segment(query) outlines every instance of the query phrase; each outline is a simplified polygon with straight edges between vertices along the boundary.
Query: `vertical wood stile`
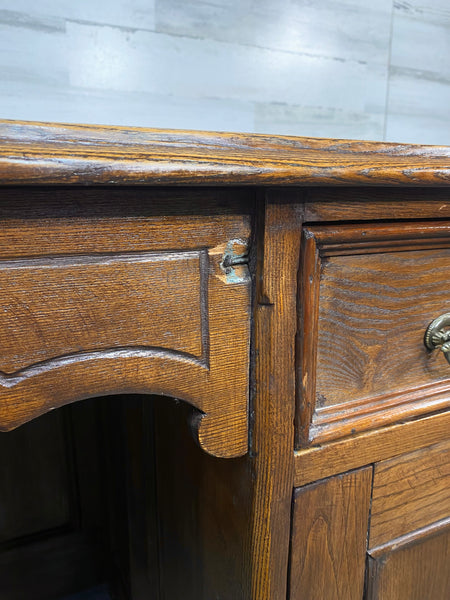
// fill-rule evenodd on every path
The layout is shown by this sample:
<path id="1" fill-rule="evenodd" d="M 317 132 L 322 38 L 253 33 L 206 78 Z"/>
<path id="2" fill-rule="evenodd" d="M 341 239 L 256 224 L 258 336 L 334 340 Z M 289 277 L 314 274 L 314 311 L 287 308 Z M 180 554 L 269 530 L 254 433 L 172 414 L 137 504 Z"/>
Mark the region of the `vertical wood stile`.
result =
<path id="1" fill-rule="evenodd" d="M 296 296 L 302 215 L 301 206 L 291 201 L 292 193 L 271 191 L 266 194 L 264 212 L 264 225 L 260 232 L 258 251 L 257 283 L 255 309 L 255 332 L 254 355 L 255 383 L 253 399 L 253 420 L 251 451 L 253 458 L 254 480 L 252 520 L 252 600 L 285 600 L 286 594 L 290 525 L 291 499 L 293 484 L 295 377 Z"/>

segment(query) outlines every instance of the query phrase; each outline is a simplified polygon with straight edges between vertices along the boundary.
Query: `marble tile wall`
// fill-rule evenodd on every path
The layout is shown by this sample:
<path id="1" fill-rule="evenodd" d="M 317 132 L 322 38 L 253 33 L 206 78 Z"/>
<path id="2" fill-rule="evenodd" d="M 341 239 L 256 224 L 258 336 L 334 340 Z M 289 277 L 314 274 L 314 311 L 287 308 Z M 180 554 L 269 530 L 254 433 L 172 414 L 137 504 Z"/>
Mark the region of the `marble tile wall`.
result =
<path id="1" fill-rule="evenodd" d="M 0 118 L 133 125 L 153 127 L 260 132 L 266 133 L 450 144 L 450 0 L 287 0 L 14 0 L 0 0 Z"/>

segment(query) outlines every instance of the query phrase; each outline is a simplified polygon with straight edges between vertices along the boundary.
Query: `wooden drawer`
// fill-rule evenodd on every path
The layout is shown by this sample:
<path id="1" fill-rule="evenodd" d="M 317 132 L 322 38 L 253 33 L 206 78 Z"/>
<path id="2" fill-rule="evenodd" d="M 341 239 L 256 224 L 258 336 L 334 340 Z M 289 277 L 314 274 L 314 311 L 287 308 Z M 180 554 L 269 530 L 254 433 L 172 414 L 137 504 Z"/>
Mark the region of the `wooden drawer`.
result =
<path id="1" fill-rule="evenodd" d="M 300 314 L 298 412 L 298 446 L 326 441 L 443 409 L 450 404 L 450 368 L 441 352 L 429 352 L 424 345 L 424 333 L 429 323 L 441 314 L 450 312 L 450 224 L 446 222 L 343 225 L 304 228 L 302 247 L 302 278 L 300 288 Z"/>
<path id="2" fill-rule="evenodd" d="M 51 218 L 36 207 L 36 202 L 20 199 L 22 211 L 4 193 L 1 211 L 0 250 L 1 293 L 0 298 L 0 424 L 2 429 L 11 429 L 51 409 L 83 398 L 124 392 L 169 395 L 186 401 L 200 410 L 197 420 L 199 443 L 210 453 L 225 456 L 241 455 L 247 451 L 247 422 L 250 308 L 250 281 L 247 264 L 250 229 L 250 214 L 237 214 L 212 206 L 207 214 L 198 206 L 196 215 L 194 196 L 187 209 L 163 209 L 170 194 L 123 190 L 118 200 L 117 193 L 102 192 L 93 198 L 76 191 L 51 193 L 65 208 Z"/>

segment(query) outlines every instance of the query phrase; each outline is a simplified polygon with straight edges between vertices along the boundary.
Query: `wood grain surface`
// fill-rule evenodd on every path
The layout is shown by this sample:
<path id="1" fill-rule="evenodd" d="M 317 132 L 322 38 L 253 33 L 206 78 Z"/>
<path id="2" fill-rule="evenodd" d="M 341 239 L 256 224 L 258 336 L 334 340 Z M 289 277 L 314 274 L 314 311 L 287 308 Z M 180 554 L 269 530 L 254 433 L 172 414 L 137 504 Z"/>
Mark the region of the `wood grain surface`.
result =
<path id="1" fill-rule="evenodd" d="M 227 134 L 185 131 L 173 131 L 99 126 L 54 124 L 0 121 L 0 182 L 7 184 L 34 184 L 57 183 L 110 184 L 124 183 L 135 184 L 224 184 L 341 185 L 450 185 L 450 151 L 448 147 L 404 145 L 331 139 L 320 139 L 233 133 Z"/>
<path id="2" fill-rule="evenodd" d="M 295 472 L 294 481 L 296 486 L 301 486 L 316 480 L 375 462 L 382 461 L 395 456 L 434 444 L 447 439 L 450 428 L 450 412 L 446 411 L 433 415 L 414 420 L 385 427 L 331 442 L 296 451 L 294 463 Z"/>
<path id="3" fill-rule="evenodd" d="M 158 253 L 154 252 L 64 256 L 0 261 L 0 276 L 3 282 L 0 300 L 0 344 L 3 352 L 0 361 L 1 377 L 5 385 L 26 374 L 28 368 L 49 367 L 56 361 L 75 359 L 80 352 L 119 352 L 125 348 L 167 352 L 208 366 L 207 343 L 209 336 L 206 319 L 208 310 L 203 278 L 209 277 L 206 271 L 209 256 L 203 251 Z M 159 319 L 148 319 L 149 312 L 162 315 Z M 185 284 L 180 289 L 180 280 Z"/>
<path id="4" fill-rule="evenodd" d="M 305 206 L 305 222 L 336 221 L 370 221 L 398 219 L 423 219 L 450 218 L 450 191 L 445 188 L 431 188 L 410 187 L 406 188 L 360 187 L 319 187 L 306 188 L 302 195 Z"/>
<path id="5" fill-rule="evenodd" d="M 439 520 L 450 517 L 450 442 L 448 439 L 437 444 L 385 461 L 380 462 L 375 465 L 373 485 L 369 548 L 375 547 Z"/>
<path id="6" fill-rule="evenodd" d="M 286 600 L 286 594 L 293 473 L 295 380 L 296 289 L 302 216 L 300 207 L 290 203 L 289 193 L 283 195 L 267 192 L 265 214 L 260 215 L 258 242 L 257 284 L 254 314 L 254 390 L 252 398 L 252 434 L 250 452 L 250 467 L 253 474 L 251 519 L 252 529 L 251 546 L 248 551 L 252 584 L 251 600 Z"/>
<path id="7" fill-rule="evenodd" d="M 309 441 L 324 442 L 448 407 L 449 366 L 439 351 L 431 353 L 424 346 L 423 339 L 426 328 L 433 319 L 450 310 L 447 285 L 450 274 L 450 230 L 447 221 L 423 222 L 372 224 L 368 227 L 349 224 L 305 229 L 303 239 L 302 276 L 300 290 L 299 342 L 298 431 L 298 446 L 305 445 Z"/>
<path id="8" fill-rule="evenodd" d="M 93 198 L 86 214 L 74 196 L 62 201 L 66 210 L 59 216 L 42 214 L 36 206 L 28 207 L 21 220 L 15 217 L 15 194 L 10 198 L 4 189 L 0 235 L 0 267 L 3 283 L 0 296 L 3 354 L 0 363 L 0 424 L 2 429 L 13 428 L 53 408 L 88 397 L 129 392 L 163 394 L 183 399 L 200 410 L 194 423 L 202 447 L 213 454 L 228 456 L 242 455 L 248 450 L 248 398 L 251 303 L 247 258 L 251 226 L 251 214 L 219 214 L 189 216 L 185 214 L 165 215 L 161 201 L 154 201 L 152 214 L 120 216 L 123 199 L 109 196 L 108 189 L 97 193 L 111 207 L 102 215 Z M 225 258 L 243 263 L 225 266 Z"/>
<path id="9" fill-rule="evenodd" d="M 295 490 L 294 494 L 290 570 L 290 600 L 360 600 L 363 592 L 367 529 L 369 514 L 372 469 L 368 467 L 363 469 L 334 477 Z"/>
<path id="10" fill-rule="evenodd" d="M 450 596 L 450 519 L 446 519 L 404 537 L 370 552 L 368 563 L 367 594 L 367 600 L 447 600 Z"/>

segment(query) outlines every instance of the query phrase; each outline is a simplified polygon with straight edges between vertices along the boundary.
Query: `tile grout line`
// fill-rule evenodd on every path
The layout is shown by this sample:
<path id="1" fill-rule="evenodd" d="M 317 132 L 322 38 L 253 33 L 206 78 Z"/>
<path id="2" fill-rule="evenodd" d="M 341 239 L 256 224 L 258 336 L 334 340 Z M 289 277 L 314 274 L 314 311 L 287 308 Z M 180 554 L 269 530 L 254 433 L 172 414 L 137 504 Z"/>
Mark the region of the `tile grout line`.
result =
<path id="1" fill-rule="evenodd" d="M 394 19 L 394 9 L 395 0 L 392 0 L 391 11 L 390 33 L 389 38 L 389 44 L 387 62 L 387 79 L 386 86 L 385 107 L 384 114 L 383 137 L 383 141 L 386 141 L 388 114 L 390 98 L 390 74 L 392 54 L 393 27 Z"/>

